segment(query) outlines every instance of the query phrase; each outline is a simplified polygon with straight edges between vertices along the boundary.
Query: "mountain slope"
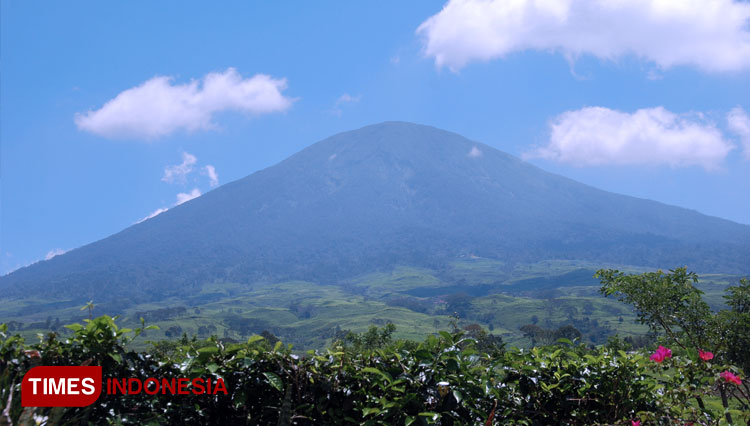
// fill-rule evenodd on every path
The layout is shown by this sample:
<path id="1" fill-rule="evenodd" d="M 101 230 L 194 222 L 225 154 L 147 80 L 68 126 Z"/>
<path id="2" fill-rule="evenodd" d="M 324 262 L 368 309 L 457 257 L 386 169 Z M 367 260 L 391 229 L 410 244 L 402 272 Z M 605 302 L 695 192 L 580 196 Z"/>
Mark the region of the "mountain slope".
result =
<path id="1" fill-rule="evenodd" d="M 6 294 L 17 295 L 43 291 L 45 295 L 95 297 L 99 300 L 126 296 L 137 301 L 184 293 L 208 282 L 268 282 L 290 279 L 331 282 L 401 264 L 436 267 L 457 256 L 471 254 L 513 262 L 529 262 L 554 258 L 666 268 L 684 265 L 703 272 L 750 273 L 750 227 L 660 203 L 605 192 L 544 171 L 496 149 L 432 127 L 396 122 L 388 122 L 342 133 L 316 143 L 276 165 L 226 185 L 110 237 L 22 269 L 0 279 L 0 288 Z"/>

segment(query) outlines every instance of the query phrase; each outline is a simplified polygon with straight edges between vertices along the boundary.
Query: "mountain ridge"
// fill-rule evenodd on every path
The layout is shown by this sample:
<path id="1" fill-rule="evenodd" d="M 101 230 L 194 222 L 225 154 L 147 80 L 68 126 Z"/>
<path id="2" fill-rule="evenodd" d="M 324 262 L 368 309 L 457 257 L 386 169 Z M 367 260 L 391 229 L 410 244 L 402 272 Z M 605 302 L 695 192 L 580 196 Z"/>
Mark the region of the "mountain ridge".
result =
<path id="1" fill-rule="evenodd" d="M 687 265 L 693 269 L 710 272 L 748 273 L 750 262 L 750 226 L 653 201 L 608 192 L 550 173 L 487 145 L 432 127 L 402 122 L 387 122 L 337 134 L 311 145 L 276 164 L 230 183 L 106 238 L 1 277 L 0 287 L 13 295 L 38 290 L 61 296 L 73 292 L 91 295 L 107 291 L 105 297 L 130 297 L 140 300 L 177 294 L 211 282 L 270 282 L 285 279 L 338 282 L 352 276 L 404 264 L 435 266 L 467 252 L 514 263 L 558 258 L 665 268 Z"/>

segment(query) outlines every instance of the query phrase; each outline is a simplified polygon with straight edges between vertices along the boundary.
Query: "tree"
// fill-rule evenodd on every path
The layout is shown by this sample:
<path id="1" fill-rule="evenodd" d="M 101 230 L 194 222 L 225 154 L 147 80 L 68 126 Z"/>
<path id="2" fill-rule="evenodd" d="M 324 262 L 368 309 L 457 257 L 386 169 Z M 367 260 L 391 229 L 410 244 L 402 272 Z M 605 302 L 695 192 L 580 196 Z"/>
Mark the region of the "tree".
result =
<path id="1" fill-rule="evenodd" d="M 666 340 L 679 346 L 688 353 L 696 355 L 700 350 L 718 354 L 717 358 L 738 366 L 743 370 L 745 378 L 750 372 L 750 281 L 744 277 L 739 284 L 728 288 L 725 297 L 728 308 L 714 314 L 702 297 L 703 292 L 693 286 L 699 280 L 697 275 L 682 267 L 665 273 L 661 270 L 637 275 L 628 275 L 616 270 L 601 270 L 596 273 L 602 284 L 600 291 L 606 296 L 613 296 L 624 302 L 634 306 L 641 322 L 649 325 L 653 332 L 664 332 Z M 750 410 L 750 388 L 745 382 L 745 393 L 737 387 L 730 388 L 720 385 L 719 389 L 728 422 L 732 424 L 728 400 L 731 395 L 743 409 Z M 702 399 L 696 398 L 701 409 L 705 411 Z"/>
<path id="2" fill-rule="evenodd" d="M 381 329 L 374 325 L 371 325 L 367 331 L 363 333 L 356 333 L 349 331 L 343 339 L 342 343 L 356 352 L 367 351 L 373 350 L 386 347 L 392 340 L 392 333 L 396 330 L 396 326 L 392 323 L 388 323 Z"/>
<path id="3" fill-rule="evenodd" d="M 449 313 L 457 313 L 460 317 L 465 317 L 467 312 L 471 311 L 471 305 L 472 297 L 465 293 L 456 293 L 444 297 L 447 304 L 446 308 Z"/>
<path id="4" fill-rule="evenodd" d="M 606 296 L 613 296 L 625 303 L 631 304 L 635 307 L 639 320 L 655 331 L 663 331 L 673 341 L 684 349 L 693 348 L 704 348 L 716 349 L 717 328 L 709 306 L 701 297 L 703 293 L 692 284 L 698 282 L 698 275 L 683 268 L 679 268 L 666 273 L 660 270 L 637 275 L 628 275 L 616 270 L 601 270 L 596 273 L 602 284 L 600 291 Z"/>
<path id="5" fill-rule="evenodd" d="M 554 329 L 545 329 L 534 324 L 528 324 L 519 328 L 524 334 L 525 337 L 529 337 L 532 341 L 532 346 L 536 346 L 537 342 L 545 345 L 555 343 L 559 339 L 563 338 L 571 340 L 580 339 L 582 336 L 581 332 L 572 325 L 566 325 L 553 330 Z"/>
<path id="6" fill-rule="evenodd" d="M 492 356 L 498 356 L 504 352 L 505 344 L 500 336 L 496 336 L 486 331 L 478 323 L 474 323 L 463 326 L 467 336 L 475 340 L 475 347 L 480 351 L 491 355 Z"/>
<path id="7" fill-rule="evenodd" d="M 720 311 L 717 315 L 718 324 L 720 328 L 718 335 L 721 340 L 721 346 L 725 347 L 728 360 L 743 369 L 746 377 L 750 374 L 750 280 L 742 278 L 738 286 L 727 287 L 727 293 L 724 297 L 730 309 Z"/>
<path id="8" fill-rule="evenodd" d="M 280 339 L 277 337 L 272 333 L 267 330 L 263 330 L 260 335 L 262 337 L 272 346 L 276 344 Z"/>
<path id="9" fill-rule="evenodd" d="M 552 335 L 555 341 L 559 339 L 566 339 L 571 340 L 580 339 L 582 336 L 581 332 L 572 325 L 566 325 L 561 327 L 554 331 Z"/>

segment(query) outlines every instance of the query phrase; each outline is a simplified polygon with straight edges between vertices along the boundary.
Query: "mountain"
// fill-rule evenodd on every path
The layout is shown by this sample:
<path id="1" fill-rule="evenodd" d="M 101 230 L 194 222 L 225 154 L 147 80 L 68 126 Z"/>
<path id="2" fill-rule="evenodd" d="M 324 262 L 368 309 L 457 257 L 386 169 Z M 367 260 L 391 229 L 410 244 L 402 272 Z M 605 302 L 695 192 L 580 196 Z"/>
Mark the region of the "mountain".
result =
<path id="1" fill-rule="evenodd" d="M 750 226 L 655 202 L 607 192 L 549 173 L 501 151 L 441 129 L 402 122 L 388 122 L 338 134 L 312 145 L 276 165 L 220 187 L 186 203 L 104 239 L 0 277 L 0 292 L 13 297 L 38 293 L 53 297 L 126 298 L 135 302 L 188 293 L 205 284 L 226 282 L 257 283 L 296 279 L 332 284 L 359 275 L 405 265 L 439 268 L 442 263 L 466 254 L 502 260 L 509 264 L 555 259 L 571 259 L 606 264 L 621 264 L 668 268 L 684 265 L 699 272 L 750 273 Z"/>

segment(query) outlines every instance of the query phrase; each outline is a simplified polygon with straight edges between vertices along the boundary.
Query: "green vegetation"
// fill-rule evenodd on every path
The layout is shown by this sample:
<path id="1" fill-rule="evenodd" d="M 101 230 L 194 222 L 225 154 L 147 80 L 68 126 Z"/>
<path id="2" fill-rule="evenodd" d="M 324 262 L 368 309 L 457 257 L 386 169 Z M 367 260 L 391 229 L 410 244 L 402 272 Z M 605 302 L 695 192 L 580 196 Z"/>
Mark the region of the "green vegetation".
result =
<path id="1" fill-rule="evenodd" d="M 452 317 L 457 314 L 460 326 L 476 323 L 513 346 L 531 347 L 531 340 L 519 329 L 531 323 L 547 330 L 571 325 L 582 333 L 582 342 L 603 345 L 611 335 L 634 338 L 648 333 L 648 327 L 639 323 L 632 308 L 599 294 L 593 265 L 579 262 L 546 262 L 517 266 L 510 272 L 500 262 L 475 257 L 456 260 L 440 270 L 401 266 L 391 271 L 365 275 L 337 285 L 324 285 L 304 281 L 247 284 L 218 282 L 204 285 L 198 291 L 153 302 L 128 305 L 94 300 L 93 315 L 120 315 L 123 327 L 138 327 L 141 318 L 160 327 L 138 338 L 134 344 L 145 349 L 147 340 L 178 339 L 184 334 L 204 339 L 212 335 L 231 341 L 243 341 L 252 335 L 268 331 L 299 350 L 324 348 L 332 343 L 338 332 L 365 332 L 371 325 L 382 326 L 392 322 L 397 328 L 393 337 L 420 341 L 425 335 L 448 329 Z M 19 333 L 28 340 L 36 339 L 37 333 L 67 332 L 63 325 L 89 318 L 88 309 L 79 310 L 89 299 L 75 299 L 54 302 L 34 298 L 10 300 L 0 306 L 0 322 L 7 322 L 10 330 Z M 713 275 L 702 278 L 698 284 L 711 308 L 716 311 L 724 306 L 723 292 L 738 277 L 726 275 Z M 642 272 L 635 268 L 623 268 L 631 272 Z"/>
<path id="2" fill-rule="evenodd" d="M 66 327 L 72 332 L 64 339 L 52 333 L 33 346 L 8 332 L 7 324 L 0 328 L 0 407 L 15 424 L 35 416 L 52 424 L 184 424 L 359 424 L 454 425 L 465 424 L 582 425 L 601 424 L 630 425 L 634 420 L 649 424 L 746 424 L 750 419 L 750 388 L 747 383 L 748 345 L 750 318 L 750 281 L 744 280 L 726 291 L 727 308 L 712 313 L 694 285 L 695 275 L 680 269 L 666 273 L 624 274 L 611 270 L 601 270 L 602 292 L 635 306 L 640 320 L 660 335 L 640 351 L 632 351 L 624 340 L 614 338 L 596 348 L 565 339 L 528 350 L 510 348 L 475 323 L 459 329 L 457 319 L 450 320 L 452 332 L 439 331 L 420 343 L 394 338 L 395 326 L 371 327 L 365 332 L 338 334 L 328 349 L 298 353 L 271 335 L 253 336 L 239 344 L 213 337 L 203 340 L 185 338 L 153 345 L 140 353 L 131 348 L 132 338 L 149 331 L 142 325 L 132 331 L 119 329 L 113 318 L 102 316 Z M 226 381 L 228 395 L 104 395 L 90 407 L 60 409 L 20 408 L 18 392 L 20 379 L 30 367 L 37 365 L 102 365 L 105 378 L 140 377 L 210 377 Z M 561 336 L 572 330 L 557 329 Z"/>
<path id="3" fill-rule="evenodd" d="M 696 362 L 704 352 L 721 354 L 724 362 L 734 364 L 747 375 L 750 370 L 750 280 L 742 279 L 739 285 L 728 287 L 725 297 L 729 308 L 714 313 L 702 297 L 703 292 L 694 286 L 699 277 L 682 267 L 668 273 L 660 271 L 638 275 L 628 275 L 615 270 L 602 270 L 597 273 L 603 284 L 601 291 L 608 296 L 613 296 L 636 307 L 640 321 L 648 325 L 652 330 L 663 332 L 667 341 L 680 347 Z M 744 387 L 719 387 L 723 407 L 729 409 L 728 398 L 736 399 L 746 414 L 750 414 L 750 388 L 745 382 Z M 688 369 L 686 375 L 691 385 L 697 386 L 701 379 L 693 369 Z M 696 401 L 701 409 L 706 408 L 701 397 L 696 395 Z M 727 421 L 732 424 L 732 412 L 725 411 Z"/>

